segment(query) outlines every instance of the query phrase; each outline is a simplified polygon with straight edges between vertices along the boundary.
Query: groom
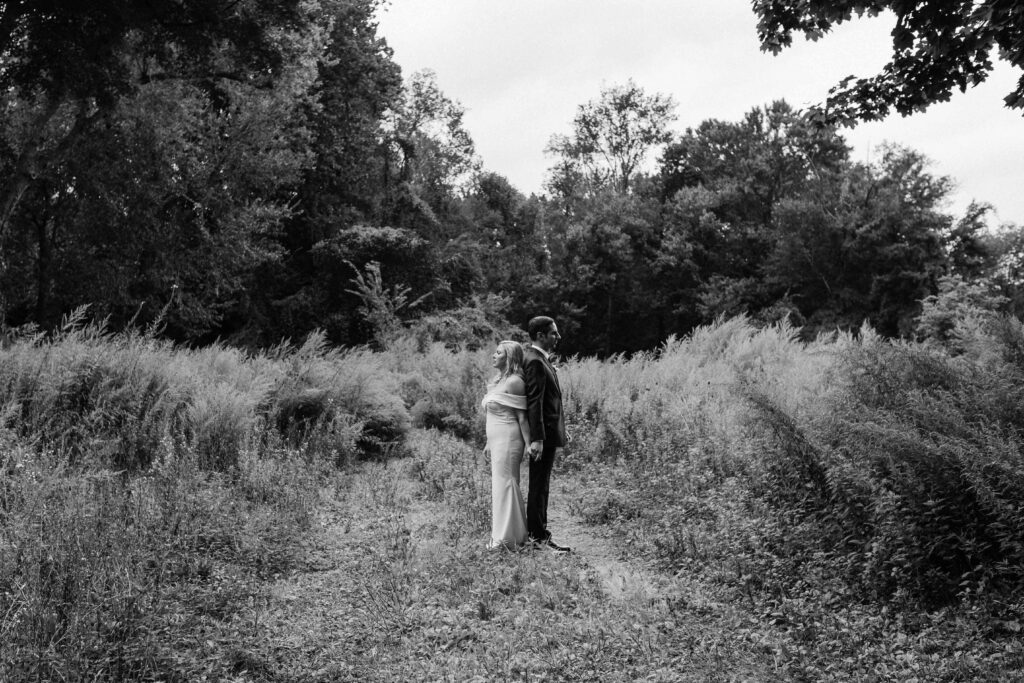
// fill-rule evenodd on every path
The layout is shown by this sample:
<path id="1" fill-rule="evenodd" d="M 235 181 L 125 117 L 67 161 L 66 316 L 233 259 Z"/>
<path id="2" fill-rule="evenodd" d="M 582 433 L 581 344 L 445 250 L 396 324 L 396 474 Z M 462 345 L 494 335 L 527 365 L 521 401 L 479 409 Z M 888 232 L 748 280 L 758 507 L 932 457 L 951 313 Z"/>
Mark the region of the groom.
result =
<path id="1" fill-rule="evenodd" d="M 566 439 L 560 387 L 556 371 L 549 358 L 561 337 L 555 322 L 551 317 L 539 316 L 529 320 L 528 331 L 532 344 L 525 350 L 524 367 L 527 401 L 527 413 L 532 441 L 528 448 L 530 459 L 527 511 L 527 530 L 535 546 L 547 547 L 559 552 L 569 552 L 570 548 L 558 545 L 551 540 L 551 534 L 547 527 L 547 516 L 550 476 L 556 454 L 565 446 Z"/>

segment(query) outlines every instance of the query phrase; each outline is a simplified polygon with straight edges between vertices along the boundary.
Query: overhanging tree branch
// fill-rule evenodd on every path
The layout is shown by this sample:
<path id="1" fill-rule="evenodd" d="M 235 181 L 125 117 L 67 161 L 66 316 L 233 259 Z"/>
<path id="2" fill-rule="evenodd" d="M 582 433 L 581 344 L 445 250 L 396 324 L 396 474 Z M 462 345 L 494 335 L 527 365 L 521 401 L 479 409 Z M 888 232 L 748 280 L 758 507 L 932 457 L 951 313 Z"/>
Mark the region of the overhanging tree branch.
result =
<path id="1" fill-rule="evenodd" d="M 1024 3 L 1001 0 L 953 0 L 942 2 L 931 0 L 864 0 L 829 2 L 822 0 L 754 0 L 753 8 L 759 20 L 757 28 L 762 50 L 775 54 L 792 45 L 793 33 L 802 33 L 810 40 L 820 39 L 834 27 L 856 17 L 875 16 L 888 9 L 896 16 L 892 34 L 893 56 L 877 75 L 865 78 L 847 77 L 831 90 L 825 102 L 814 110 L 818 119 L 824 122 L 852 125 L 858 121 L 882 119 L 894 110 L 905 116 L 950 98 L 954 90 L 964 91 L 984 81 L 993 69 L 993 55 L 1024 71 Z M 1024 110 L 1024 79 L 1022 75 L 1015 89 L 1004 98 L 1007 107 Z"/>

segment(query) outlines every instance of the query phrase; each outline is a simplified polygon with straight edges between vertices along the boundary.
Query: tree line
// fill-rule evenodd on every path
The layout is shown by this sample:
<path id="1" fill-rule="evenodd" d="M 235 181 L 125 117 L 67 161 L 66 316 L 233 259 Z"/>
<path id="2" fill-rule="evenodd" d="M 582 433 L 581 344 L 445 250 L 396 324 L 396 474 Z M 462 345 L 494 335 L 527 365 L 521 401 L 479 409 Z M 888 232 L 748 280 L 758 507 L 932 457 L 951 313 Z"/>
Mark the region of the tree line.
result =
<path id="1" fill-rule="evenodd" d="M 921 154 L 892 144 L 872 163 L 854 161 L 839 131 L 817 112 L 801 112 L 782 101 L 754 107 L 739 121 L 710 120 L 673 134 L 679 103 L 630 82 L 606 88 L 578 108 L 569 133 L 550 138 L 551 167 L 543 194 L 526 196 L 502 176 L 484 169 L 464 124 L 462 106 L 439 88 L 430 71 L 403 76 L 375 25 L 380 0 L 186 0 L 174 3 L 51 0 L 0 4 L 0 323 L 49 327 L 82 304 L 113 327 L 157 323 L 174 340 L 197 345 L 219 339 L 254 348 L 322 329 L 333 343 L 386 345 L 401 332 L 462 346 L 487 341 L 541 311 L 558 317 L 568 352 L 603 355 L 647 349 L 720 316 L 743 314 L 763 323 L 788 318 L 810 334 L 869 323 L 887 336 L 935 334 L 935 315 L 922 325 L 922 300 L 941 310 L 962 303 L 1020 313 L 1023 236 L 1018 227 L 989 230 L 987 206 L 975 203 L 960 217 L 945 211 L 953 180 L 933 174 Z"/>

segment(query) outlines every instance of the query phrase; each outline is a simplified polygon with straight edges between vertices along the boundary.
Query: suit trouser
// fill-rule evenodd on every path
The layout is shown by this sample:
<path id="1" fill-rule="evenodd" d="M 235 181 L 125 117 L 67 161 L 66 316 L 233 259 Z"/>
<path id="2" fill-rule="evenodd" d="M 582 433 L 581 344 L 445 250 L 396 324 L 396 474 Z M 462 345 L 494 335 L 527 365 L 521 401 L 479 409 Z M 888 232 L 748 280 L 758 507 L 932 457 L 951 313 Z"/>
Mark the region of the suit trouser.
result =
<path id="1" fill-rule="evenodd" d="M 527 505 L 527 528 L 529 536 L 535 540 L 542 541 L 548 540 L 552 535 L 547 528 L 547 516 L 550 482 L 550 478 L 557 446 L 544 444 L 541 457 L 537 460 L 531 460 L 529 466 L 529 487 Z"/>

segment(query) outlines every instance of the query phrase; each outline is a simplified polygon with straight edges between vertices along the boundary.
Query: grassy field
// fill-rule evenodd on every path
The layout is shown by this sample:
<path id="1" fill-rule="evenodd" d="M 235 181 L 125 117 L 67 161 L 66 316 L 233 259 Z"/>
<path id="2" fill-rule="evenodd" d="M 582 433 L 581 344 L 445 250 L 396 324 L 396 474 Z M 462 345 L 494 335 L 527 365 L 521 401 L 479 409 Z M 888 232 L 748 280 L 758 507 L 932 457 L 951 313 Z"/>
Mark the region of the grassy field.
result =
<path id="1" fill-rule="evenodd" d="M 572 441 L 554 476 L 552 526 L 575 554 L 487 552 L 490 471 L 481 454 L 482 416 L 478 408 L 490 349 L 469 352 L 398 342 L 386 353 L 328 349 L 319 337 L 252 356 L 220 346 L 197 350 L 173 347 L 145 335 L 110 335 L 72 319 L 54 335 L 23 334 L 0 352 L 0 680 L 323 681 L 350 680 L 895 681 L 1022 680 L 1022 466 L 1018 434 L 1024 424 L 1024 334 L 1012 319 L 961 330 L 955 353 L 941 347 L 881 340 L 868 330 L 805 343 L 786 325 L 759 330 L 738 318 L 723 321 L 633 358 L 567 359 L 561 372 Z"/>

